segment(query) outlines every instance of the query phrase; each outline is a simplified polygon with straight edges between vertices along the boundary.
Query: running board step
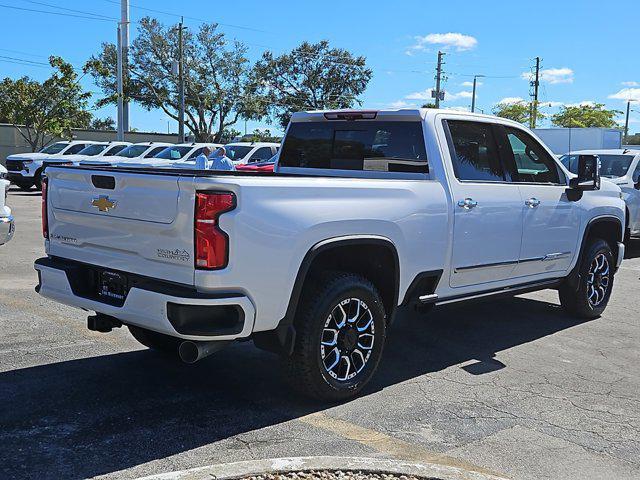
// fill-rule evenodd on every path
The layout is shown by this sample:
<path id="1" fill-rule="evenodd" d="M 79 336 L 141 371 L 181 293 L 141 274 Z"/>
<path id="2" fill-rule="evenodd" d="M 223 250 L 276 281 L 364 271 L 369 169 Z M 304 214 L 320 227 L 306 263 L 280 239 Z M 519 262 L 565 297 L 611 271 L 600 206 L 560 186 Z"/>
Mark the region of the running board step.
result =
<path id="1" fill-rule="evenodd" d="M 502 296 L 509 296 L 527 293 L 535 291 L 557 287 L 561 283 L 562 279 L 556 279 L 533 283 L 503 288 L 475 294 L 444 298 L 441 301 L 436 299 L 435 303 L 438 305 L 443 305 L 456 302 L 480 299 L 487 297 Z"/>

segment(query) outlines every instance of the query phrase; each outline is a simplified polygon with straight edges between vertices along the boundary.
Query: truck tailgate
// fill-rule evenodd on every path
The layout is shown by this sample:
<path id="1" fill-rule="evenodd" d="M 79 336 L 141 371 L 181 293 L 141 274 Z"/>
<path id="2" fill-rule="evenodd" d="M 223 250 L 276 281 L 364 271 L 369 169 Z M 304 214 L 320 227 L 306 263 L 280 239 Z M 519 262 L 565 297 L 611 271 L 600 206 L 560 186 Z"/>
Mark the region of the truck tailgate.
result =
<path id="1" fill-rule="evenodd" d="M 48 185 L 49 254 L 78 261 L 184 284 L 193 284 L 194 278 L 193 245 L 193 215 L 194 195 L 192 189 L 180 190 L 180 177 L 71 168 L 53 168 L 47 170 Z"/>

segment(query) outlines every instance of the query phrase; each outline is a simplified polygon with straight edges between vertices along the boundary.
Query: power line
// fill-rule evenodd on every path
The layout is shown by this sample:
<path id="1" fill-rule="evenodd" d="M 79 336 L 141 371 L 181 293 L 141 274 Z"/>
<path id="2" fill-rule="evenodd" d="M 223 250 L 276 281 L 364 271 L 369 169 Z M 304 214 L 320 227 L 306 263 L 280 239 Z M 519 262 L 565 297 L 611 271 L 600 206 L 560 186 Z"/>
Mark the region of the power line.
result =
<path id="1" fill-rule="evenodd" d="M 32 12 L 37 13 L 41 13 L 59 16 L 79 18 L 92 20 L 105 21 L 113 21 L 108 19 L 95 16 L 91 16 L 75 14 L 70 13 L 54 12 L 42 10 L 20 7 L 13 6 L 4 4 L 0 4 L 0 8 L 5 8 L 14 10 Z"/>
<path id="2" fill-rule="evenodd" d="M 177 17 L 184 17 L 182 18 L 193 20 L 204 23 L 216 23 L 219 25 L 245 30 L 258 32 L 265 33 L 274 33 L 268 31 L 251 27 L 241 25 L 224 23 L 190 16 L 185 16 L 175 13 L 154 9 L 146 7 L 142 7 L 134 4 L 130 4 L 130 8 L 136 8 L 136 9 L 165 15 Z M 108 3 L 120 5 L 120 2 L 116 0 L 102 0 Z"/>
<path id="3" fill-rule="evenodd" d="M 104 15 L 75 9 L 71 9 L 47 3 L 33 0 L 22 0 L 26 2 L 37 5 L 44 6 L 70 12 L 98 17 L 101 17 L 108 20 L 117 21 L 117 18 L 111 17 Z"/>

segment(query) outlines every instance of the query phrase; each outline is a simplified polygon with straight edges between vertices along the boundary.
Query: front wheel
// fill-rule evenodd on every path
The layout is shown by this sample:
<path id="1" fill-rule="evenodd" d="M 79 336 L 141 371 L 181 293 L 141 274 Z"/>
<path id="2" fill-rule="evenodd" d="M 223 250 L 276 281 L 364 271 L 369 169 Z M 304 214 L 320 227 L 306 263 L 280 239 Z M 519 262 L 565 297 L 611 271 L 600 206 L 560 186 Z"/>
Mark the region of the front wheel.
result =
<path id="1" fill-rule="evenodd" d="M 607 306 L 613 286 L 615 265 L 612 250 L 608 243 L 601 239 L 595 239 L 590 242 L 585 251 L 579 269 L 579 282 L 577 290 L 572 289 L 566 282 L 559 289 L 560 303 L 567 313 L 580 318 L 593 319 L 601 315 Z"/>
<path id="2" fill-rule="evenodd" d="M 290 382 L 295 389 L 308 396 L 327 401 L 341 401 L 357 395 L 373 376 L 381 358 L 386 338 L 386 315 L 381 298 L 373 284 L 362 276 L 348 273 L 333 272 L 314 282 L 312 288 L 307 291 L 296 321 L 296 340 L 293 354 L 287 358 L 287 368 Z"/>
<path id="3" fill-rule="evenodd" d="M 32 189 L 33 183 L 31 182 L 27 182 L 17 181 L 13 183 L 21 190 L 24 191 L 28 191 Z"/>

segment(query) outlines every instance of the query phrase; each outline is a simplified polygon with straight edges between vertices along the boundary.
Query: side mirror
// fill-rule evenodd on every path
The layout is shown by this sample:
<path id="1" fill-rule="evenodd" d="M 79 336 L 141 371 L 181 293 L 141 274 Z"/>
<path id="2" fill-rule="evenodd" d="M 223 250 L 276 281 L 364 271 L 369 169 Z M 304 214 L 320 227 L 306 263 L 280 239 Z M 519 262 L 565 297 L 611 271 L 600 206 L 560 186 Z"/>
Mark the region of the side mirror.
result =
<path id="1" fill-rule="evenodd" d="M 577 177 L 570 179 L 570 188 L 575 190 L 582 191 L 598 190 L 600 187 L 600 163 L 597 155 L 579 155 L 578 162 L 578 168 Z"/>

